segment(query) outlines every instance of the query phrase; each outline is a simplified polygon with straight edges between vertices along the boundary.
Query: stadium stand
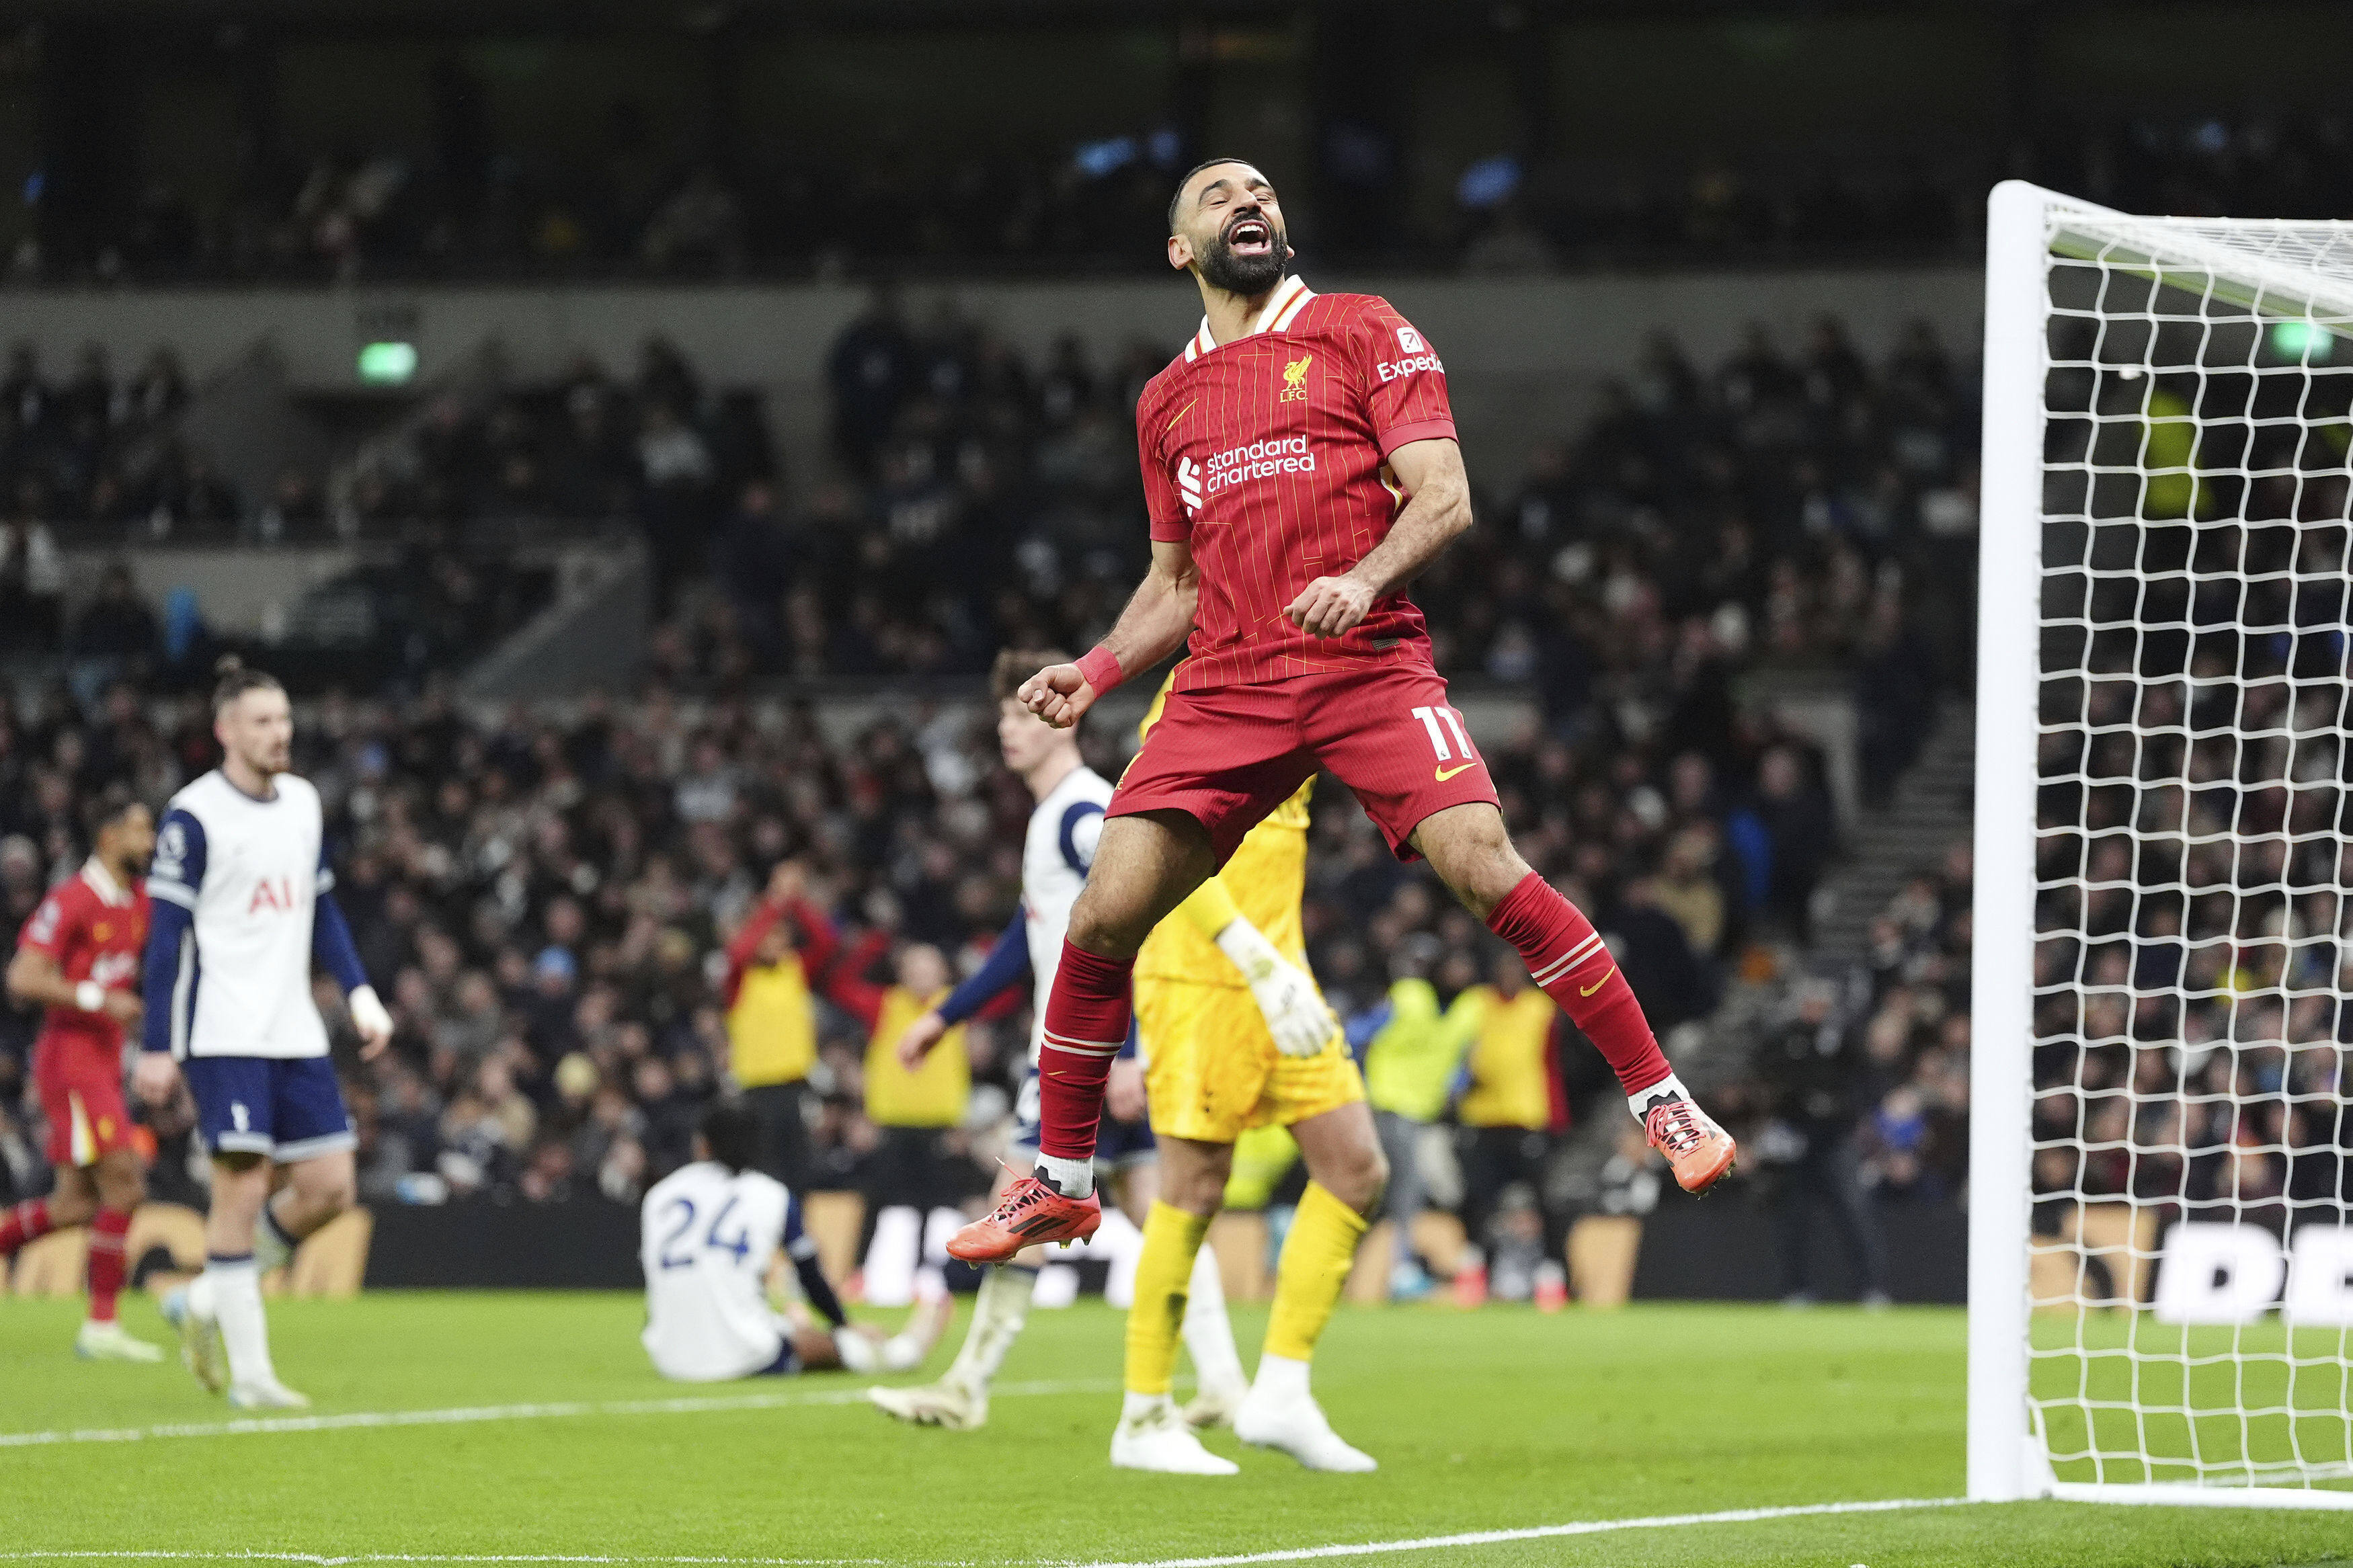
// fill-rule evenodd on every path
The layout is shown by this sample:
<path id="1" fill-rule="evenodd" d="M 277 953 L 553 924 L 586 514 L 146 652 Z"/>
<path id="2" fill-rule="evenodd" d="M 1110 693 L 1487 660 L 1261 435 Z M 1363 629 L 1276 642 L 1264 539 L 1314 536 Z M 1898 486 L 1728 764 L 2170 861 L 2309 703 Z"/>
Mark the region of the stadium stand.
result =
<path id="1" fill-rule="evenodd" d="M 1169 176 L 1183 164 L 1178 132 L 1165 123 L 1070 144 L 987 148 L 953 143 L 733 152 L 730 169 L 662 137 L 642 100 L 621 96 L 592 131 L 560 146 L 502 145 L 473 110 L 428 150 L 348 136 L 329 146 L 279 145 L 198 194 L 168 178 L 127 194 L 70 247 L 20 247 L 12 268 L 16 280 L 122 282 L 655 279 L 835 275 L 846 268 L 1137 270 L 1153 253 Z M 1799 145 L 1773 157 L 1736 158 L 1718 152 L 1619 163 L 1600 172 L 1577 154 L 1463 156 L 1445 177 L 1450 199 L 1395 215 L 1358 253 L 1482 274 L 1526 274 L 1581 264 L 1851 261 L 1860 253 L 1912 259 L 1971 255 L 1989 170 L 1981 160 Z M 2230 200 L 2288 216 L 2346 211 L 2347 129 L 2336 115 L 2177 114 L 2061 118 L 2021 128 L 2010 170 L 2130 211 L 2214 212 Z M 1389 189 L 1401 150 L 1377 128 L 1345 121 L 1335 132 L 1332 171 L 1343 186 Z M 478 103 L 484 85 L 445 58 L 435 96 Z"/>

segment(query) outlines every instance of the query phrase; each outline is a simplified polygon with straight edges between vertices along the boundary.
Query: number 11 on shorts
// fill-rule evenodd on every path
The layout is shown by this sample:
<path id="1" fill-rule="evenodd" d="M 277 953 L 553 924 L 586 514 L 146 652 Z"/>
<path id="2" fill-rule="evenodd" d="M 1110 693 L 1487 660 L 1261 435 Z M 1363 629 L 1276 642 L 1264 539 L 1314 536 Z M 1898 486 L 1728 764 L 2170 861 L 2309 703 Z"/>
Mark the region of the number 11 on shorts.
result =
<path id="1" fill-rule="evenodd" d="M 1437 760 L 1441 763 L 1454 760 L 1458 752 L 1449 742 L 1448 731 L 1459 748 L 1459 756 L 1466 762 L 1475 760 L 1475 754 L 1457 710 L 1451 708 L 1424 705 L 1413 708 L 1410 712 L 1427 730 Z"/>

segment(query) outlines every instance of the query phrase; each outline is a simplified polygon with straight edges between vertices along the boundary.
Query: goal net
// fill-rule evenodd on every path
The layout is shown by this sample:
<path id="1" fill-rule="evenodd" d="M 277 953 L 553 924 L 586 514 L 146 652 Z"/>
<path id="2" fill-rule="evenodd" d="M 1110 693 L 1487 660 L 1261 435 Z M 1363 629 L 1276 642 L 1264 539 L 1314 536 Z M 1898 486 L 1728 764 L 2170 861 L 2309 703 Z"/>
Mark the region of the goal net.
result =
<path id="1" fill-rule="evenodd" d="M 2012 182 L 1995 191 L 1989 217 L 1982 501 L 1970 1256 L 1970 1495 L 2353 1508 L 2353 795 L 2348 795 L 2348 441 L 2353 426 L 2353 223 L 2139 218 Z"/>

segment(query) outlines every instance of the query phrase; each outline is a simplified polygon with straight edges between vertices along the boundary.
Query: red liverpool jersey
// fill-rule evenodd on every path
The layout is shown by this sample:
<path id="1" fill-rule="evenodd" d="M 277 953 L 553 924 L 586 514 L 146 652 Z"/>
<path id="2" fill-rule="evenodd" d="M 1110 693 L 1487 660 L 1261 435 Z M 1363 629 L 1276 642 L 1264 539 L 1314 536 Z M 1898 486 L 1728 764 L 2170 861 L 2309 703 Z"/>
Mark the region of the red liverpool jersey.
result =
<path id="1" fill-rule="evenodd" d="M 18 944 L 52 957 L 69 984 L 90 979 L 108 990 L 136 988 L 150 921 L 150 901 L 142 887 L 122 888 L 93 859 L 73 877 L 52 889 L 26 924 Z M 105 1015 L 56 1006 L 48 1010 L 43 1026 L 43 1040 L 86 1046 L 111 1062 L 120 1058 L 123 1030 Z"/>
<path id="2" fill-rule="evenodd" d="M 1420 334 L 1378 296 L 1315 293 L 1293 277 L 1277 289 L 1249 333 L 1221 346 L 1211 340 L 1206 321 L 1182 356 L 1149 382 L 1137 405 L 1140 456 L 1154 540 L 1189 542 L 1200 577 L 1196 626 L 1175 689 L 1191 691 L 1385 663 L 1432 668 L 1429 637 L 1421 612 L 1401 593 L 1377 599 L 1365 621 L 1338 639 L 1311 637 L 1282 614 L 1313 579 L 1348 572 L 1387 535 L 1406 499 L 1388 467 L 1388 455 L 1407 442 L 1455 436 L 1442 363 Z"/>

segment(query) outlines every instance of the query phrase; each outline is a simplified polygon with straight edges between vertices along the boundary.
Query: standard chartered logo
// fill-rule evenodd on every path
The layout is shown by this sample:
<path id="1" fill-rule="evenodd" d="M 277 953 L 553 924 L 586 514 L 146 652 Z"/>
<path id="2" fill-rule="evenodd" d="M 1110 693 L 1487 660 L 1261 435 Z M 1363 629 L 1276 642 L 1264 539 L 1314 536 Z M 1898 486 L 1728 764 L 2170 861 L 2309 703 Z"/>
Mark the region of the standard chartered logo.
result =
<path id="1" fill-rule="evenodd" d="M 1204 466 L 1206 492 L 1211 494 L 1248 481 L 1286 473 L 1312 472 L 1315 467 L 1315 458 L 1305 434 L 1285 437 L 1271 438 L 1239 447 L 1211 456 Z"/>

